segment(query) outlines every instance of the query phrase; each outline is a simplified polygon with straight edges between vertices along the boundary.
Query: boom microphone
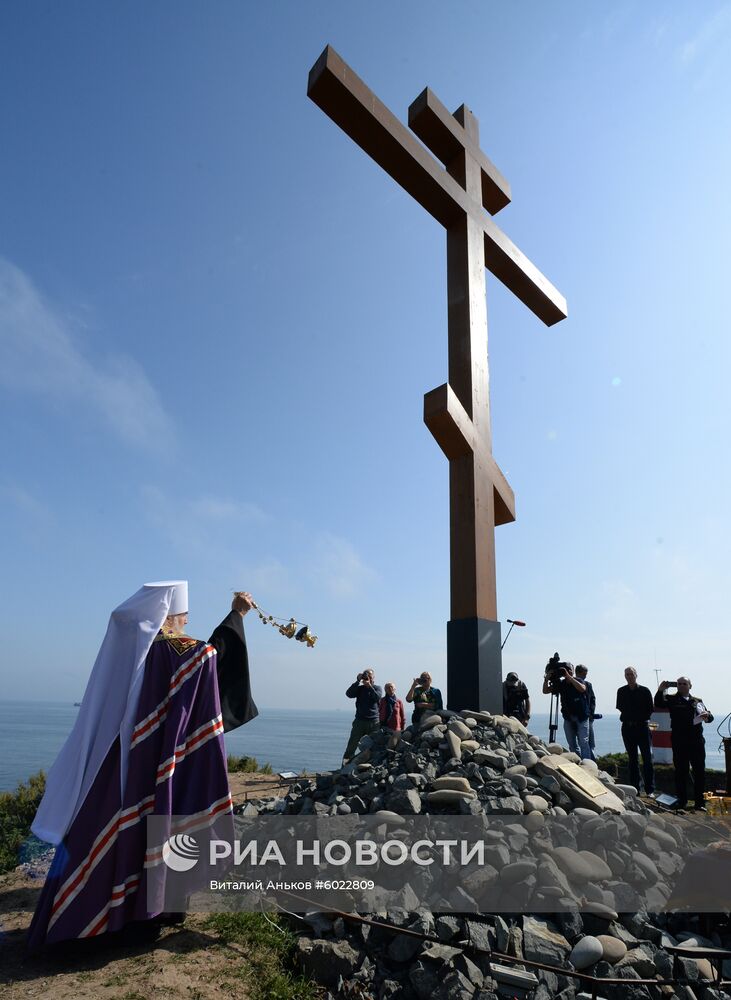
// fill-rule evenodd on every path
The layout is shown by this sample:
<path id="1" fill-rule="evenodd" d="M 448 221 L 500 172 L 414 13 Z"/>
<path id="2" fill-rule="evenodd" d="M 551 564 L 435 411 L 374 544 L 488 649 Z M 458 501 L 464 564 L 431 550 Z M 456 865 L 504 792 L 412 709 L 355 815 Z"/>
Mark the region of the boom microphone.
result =
<path id="1" fill-rule="evenodd" d="M 526 623 L 522 621 L 516 620 L 506 619 L 507 622 L 510 623 L 511 627 L 508 631 L 506 636 L 501 645 L 501 651 L 504 646 L 508 638 L 512 631 L 513 627 L 517 626 L 520 627 L 524 627 Z"/>

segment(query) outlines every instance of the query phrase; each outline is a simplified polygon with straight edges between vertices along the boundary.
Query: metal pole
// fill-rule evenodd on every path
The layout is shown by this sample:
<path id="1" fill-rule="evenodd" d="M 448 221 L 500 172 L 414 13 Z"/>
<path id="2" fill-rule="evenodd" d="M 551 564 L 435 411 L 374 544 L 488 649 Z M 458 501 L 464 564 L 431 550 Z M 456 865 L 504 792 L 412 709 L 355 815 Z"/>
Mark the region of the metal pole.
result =
<path id="1" fill-rule="evenodd" d="M 501 645 L 501 649 L 502 649 L 507 641 L 512 630 L 514 628 L 515 622 L 512 622 L 509 630 L 506 636 Z"/>

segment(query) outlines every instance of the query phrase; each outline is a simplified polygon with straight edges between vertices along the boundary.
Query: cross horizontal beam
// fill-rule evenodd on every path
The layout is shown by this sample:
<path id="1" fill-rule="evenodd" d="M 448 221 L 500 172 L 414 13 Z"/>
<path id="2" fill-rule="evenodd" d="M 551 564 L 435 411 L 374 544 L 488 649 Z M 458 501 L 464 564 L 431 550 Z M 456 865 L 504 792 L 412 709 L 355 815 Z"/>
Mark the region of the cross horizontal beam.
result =
<path id="1" fill-rule="evenodd" d="M 447 458 L 451 461 L 474 454 L 477 460 L 485 466 L 493 488 L 495 504 L 495 524 L 499 525 L 512 522 L 516 520 L 514 494 L 505 477 L 489 451 L 485 447 L 480 448 L 480 442 L 475 433 L 474 424 L 449 384 L 446 383 L 424 395 L 424 421 Z"/>
<path id="2" fill-rule="evenodd" d="M 482 205 L 493 216 L 512 201 L 510 184 L 479 147 L 471 139 L 464 128 L 440 101 L 428 86 L 408 108 L 408 123 L 410 128 L 445 166 L 451 162 L 465 149 L 480 167 L 481 181 Z"/>
<path id="3" fill-rule="evenodd" d="M 331 47 L 327 46 L 309 73 L 308 96 L 439 222 L 447 229 L 464 213 L 479 221 L 484 233 L 486 267 L 548 326 L 567 317 L 566 299 L 507 237 L 484 211 L 448 173 L 419 141 L 389 110 Z"/>

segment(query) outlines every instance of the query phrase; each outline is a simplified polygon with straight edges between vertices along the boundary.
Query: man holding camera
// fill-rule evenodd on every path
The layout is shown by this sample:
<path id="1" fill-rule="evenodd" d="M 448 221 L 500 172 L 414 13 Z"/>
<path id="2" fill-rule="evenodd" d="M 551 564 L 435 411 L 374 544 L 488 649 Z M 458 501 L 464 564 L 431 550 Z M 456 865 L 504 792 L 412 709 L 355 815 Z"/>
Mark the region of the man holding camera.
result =
<path id="1" fill-rule="evenodd" d="M 374 670 L 369 668 L 358 674 L 355 682 L 349 686 L 345 693 L 347 697 L 355 699 L 356 703 L 356 711 L 349 739 L 343 757 L 343 766 L 351 759 L 362 737 L 380 728 L 379 707 L 379 702 L 383 695 L 381 687 L 374 684 Z"/>
<path id="2" fill-rule="evenodd" d="M 564 721 L 564 730 L 569 750 L 577 754 L 583 759 L 591 759 L 592 755 L 589 743 L 589 708 L 586 685 L 574 676 L 574 669 L 572 663 L 559 661 L 558 654 L 554 654 L 547 666 L 542 689 L 544 694 L 558 695 L 560 701 L 561 711 Z"/>
<path id="3" fill-rule="evenodd" d="M 655 695 L 654 702 L 656 708 L 669 710 L 671 725 L 671 740 L 677 799 L 677 807 L 681 809 L 687 806 L 687 782 L 690 768 L 693 774 L 695 810 L 705 811 L 704 799 L 705 783 L 705 742 L 702 730 L 703 723 L 713 722 L 713 717 L 701 700 L 690 695 L 691 681 L 686 677 L 679 677 L 676 682 L 665 681 L 661 682 Z M 667 694 L 668 688 L 677 688 L 676 694 Z"/>
<path id="4" fill-rule="evenodd" d="M 417 725 L 425 715 L 443 710 L 443 701 L 440 689 L 432 687 L 432 675 L 427 671 L 423 671 L 419 677 L 413 679 L 411 686 L 406 695 L 406 701 L 415 705 L 412 716 L 412 725 Z"/>
<path id="5" fill-rule="evenodd" d="M 595 742 L 594 729 L 593 725 L 595 718 L 602 718 L 601 715 L 596 716 L 596 696 L 591 682 L 587 679 L 588 669 L 584 664 L 577 664 L 575 668 L 575 673 L 578 680 L 585 685 L 589 714 L 588 720 L 589 730 L 588 744 L 591 759 L 596 761 L 595 750 Z"/>

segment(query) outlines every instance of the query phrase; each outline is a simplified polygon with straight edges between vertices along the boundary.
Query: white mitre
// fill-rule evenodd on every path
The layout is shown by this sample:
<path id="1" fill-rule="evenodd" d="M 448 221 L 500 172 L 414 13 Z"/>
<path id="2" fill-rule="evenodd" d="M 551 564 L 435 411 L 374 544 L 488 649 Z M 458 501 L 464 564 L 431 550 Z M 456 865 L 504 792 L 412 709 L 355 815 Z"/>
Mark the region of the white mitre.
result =
<path id="1" fill-rule="evenodd" d="M 146 584 L 112 612 L 106 634 L 93 667 L 74 727 L 49 772 L 45 792 L 31 829 L 39 838 L 54 844 L 60 843 L 82 805 L 107 754 L 118 737 L 120 741 L 120 775 L 122 796 L 125 788 L 129 750 L 144 673 L 144 665 L 153 642 L 168 615 L 188 612 L 188 582 L 182 580 Z"/>
<path id="2" fill-rule="evenodd" d="M 184 580 L 176 580 L 174 581 L 168 581 L 149 583 L 144 584 L 144 588 L 172 588 L 172 592 L 168 611 L 168 615 L 175 615 L 187 613 L 189 611 L 188 600 L 188 581 Z"/>

